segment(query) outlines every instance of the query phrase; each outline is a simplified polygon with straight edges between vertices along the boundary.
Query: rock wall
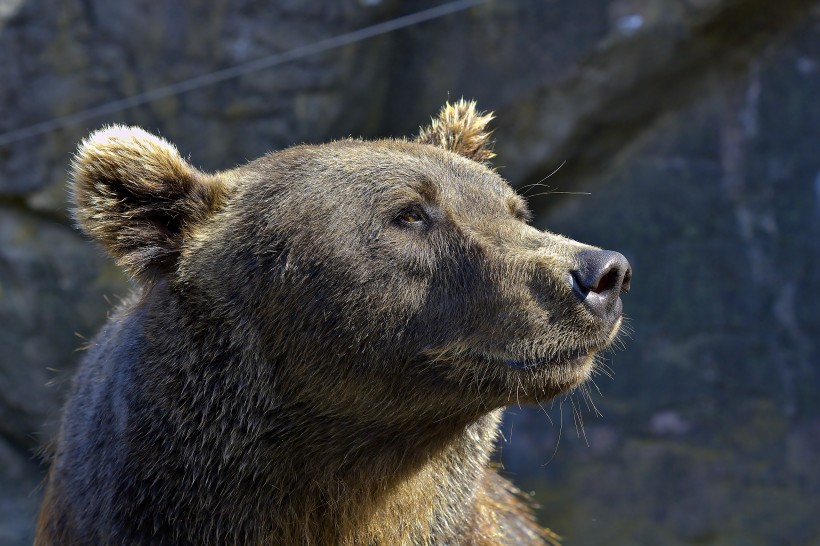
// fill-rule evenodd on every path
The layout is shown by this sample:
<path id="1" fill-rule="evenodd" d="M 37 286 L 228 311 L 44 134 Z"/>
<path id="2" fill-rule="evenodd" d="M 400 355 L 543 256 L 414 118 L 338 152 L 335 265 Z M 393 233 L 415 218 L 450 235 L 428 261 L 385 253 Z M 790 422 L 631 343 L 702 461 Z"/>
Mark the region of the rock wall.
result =
<path id="1" fill-rule="evenodd" d="M 29 544 L 44 470 L 37 456 L 53 432 L 67 381 L 87 340 L 97 331 L 112 303 L 130 290 L 124 276 L 73 228 L 65 210 L 64 178 L 75 143 L 92 129 L 110 121 L 138 124 L 165 135 L 204 169 L 226 168 L 275 148 L 351 135 L 410 135 L 448 98 L 471 97 L 495 112 L 500 170 L 531 199 L 538 225 L 626 253 L 636 270 L 634 289 L 625 302 L 633 333 L 597 379 L 590 401 L 579 393 L 542 409 L 510 411 L 500 455 L 506 470 L 526 490 L 536 491 L 542 520 L 575 544 L 808 544 L 820 541 L 814 500 L 820 492 L 820 379 L 818 369 L 820 266 L 820 108 L 815 98 L 820 85 L 820 9 L 814 0 L 711 0 L 491 0 L 468 10 L 268 69 L 0 146 L 0 544 Z M 213 1 L 147 2 L 0 0 L 0 137 L 6 132 L 444 3 L 440 1 L 359 0 L 300 2 Z"/>
<path id="2" fill-rule="evenodd" d="M 603 394 L 592 399 L 604 417 L 592 417 L 582 396 L 553 404 L 550 423 L 543 413 L 525 412 L 508 416 L 509 446 L 503 450 L 506 466 L 539 495 L 544 520 L 562 521 L 577 544 L 627 543 L 646 544 L 812 544 L 820 542 L 815 499 L 820 491 L 820 404 L 817 397 L 820 386 L 820 301 L 815 295 L 820 287 L 817 265 L 820 248 L 820 158 L 816 153 L 820 132 L 814 89 L 820 89 L 817 20 L 805 22 L 788 40 L 768 47 L 746 72 L 728 72 L 709 79 L 702 97 L 685 108 L 668 114 L 602 172 L 573 187 L 588 194 L 557 202 L 540 221 L 554 229 L 626 252 L 636 273 L 633 291 L 624 299 L 634 333 L 596 382 Z M 575 427 L 573 404 L 584 412 L 585 427 Z M 554 454 L 562 411 L 564 428 L 560 448 Z M 540 427 L 551 431 L 542 437 L 520 433 Z"/>

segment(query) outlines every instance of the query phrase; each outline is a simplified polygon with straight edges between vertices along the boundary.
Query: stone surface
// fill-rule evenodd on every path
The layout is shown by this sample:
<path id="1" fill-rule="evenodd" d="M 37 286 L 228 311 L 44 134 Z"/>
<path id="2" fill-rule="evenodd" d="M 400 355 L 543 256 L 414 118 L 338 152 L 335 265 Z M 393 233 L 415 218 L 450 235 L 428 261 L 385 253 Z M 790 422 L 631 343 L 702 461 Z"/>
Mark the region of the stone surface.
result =
<path id="1" fill-rule="evenodd" d="M 572 401 L 563 402 L 563 437 L 556 451 L 560 412 L 556 407 L 547 414 L 531 411 L 508 417 L 514 440 L 504 450 L 504 461 L 519 482 L 538 492 L 543 518 L 578 544 L 622 543 L 661 544 L 811 544 L 820 541 L 816 499 L 820 491 L 820 469 L 806 467 L 806 461 L 820 461 L 820 435 L 809 433 L 820 427 L 820 369 L 820 311 L 818 261 L 820 254 L 820 202 L 818 195 L 820 116 L 813 91 L 820 88 L 820 75 L 807 60 L 819 58 L 817 19 L 805 22 L 788 41 L 774 45 L 746 71 L 712 79 L 695 105 L 667 115 L 626 152 L 613 158 L 609 169 L 577 182 L 573 189 L 590 194 L 560 199 L 537 222 L 576 238 L 624 251 L 634 267 L 633 289 L 625 299 L 633 339 L 608 362 L 615 380 L 602 375 L 595 380 L 605 396 L 593 398 L 603 417 L 593 417 L 578 394 L 573 403 L 585 412 L 586 436 L 578 437 L 572 416 Z M 547 429 L 545 444 L 521 450 L 522 430 Z M 564 175 L 559 171 L 548 183 L 561 188 Z"/>
<path id="2" fill-rule="evenodd" d="M 71 373 L 84 343 L 94 335 L 104 320 L 111 301 L 127 294 L 130 288 L 122 275 L 101 253 L 63 222 L 11 204 L 0 203 L 0 365 L 0 509 L 0 544 L 31 543 L 32 524 L 40 492 L 35 490 L 44 474 L 38 462 L 58 424 L 58 411 Z"/>
<path id="3" fill-rule="evenodd" d="M 579 393 L 533 410 L 510 411 L 500 460 L 522 489 L 536 492 L 541 520 L 575 544 L 820 544 L 816 504 L 820 489 L 820 347 L 820 247 L 820 102 L 820 8 L 815 0 L 711 0 L 491 0 L 475 8 L 406 29 L 0 147 L 0 544 L 30 544 L 44 466 L 38 456 L 56 426 L 60 401 L 85 339 L 93 336 L 115 300 L 130 288 L 122 274 L 72 227 L 65 211 L 65 172 L 78 139 L 105 122 L 135 123 L 165 135 L 204 169 L 225 168 L 283 146 L 346 136 L 410 135 L 448 98 L 476 98 L 483 109 L 495 110 L 500 171 L 529 196 L 540 226 L 625 253 L 634 265 L 635 281 L 625 303 L 632 333 L 596 379 L 591 400 Z M 196 2 L 0 0 L 0 133 L 293 48 L 442 3 L 438 1 Z"/>
<path id="4" fill-rule="evenodd" d="M 395 11 L 395 1 L 361 3 L 351 0 L 304 3 L 237 1 L 155 3 L 147 0 L 123 3 L 94 0 L 53 3 L 47 0 L 1 1 L 6 6 L 0 13 L 0 101 L 4 106 L 0 132 L 23 127 L 225 68 L 292 49 L 372 24 Z M 159 130 L 206 169 L 227 168 L 232 162 L 255 158 L 272 149 L 329 135 L 345 136 L 377 116 L 382 103 L 375 99 L 384 86 L 378 70 L 385 66 L 388 49 L 379 38 L 315 56 L 137 107 L 120 114 L 87 121 L 4 147 L 0 153 L 0 192 L 19 195 L 63 182 L 66 160 L 80 138 L 104 122 L 138 123 Z"/>

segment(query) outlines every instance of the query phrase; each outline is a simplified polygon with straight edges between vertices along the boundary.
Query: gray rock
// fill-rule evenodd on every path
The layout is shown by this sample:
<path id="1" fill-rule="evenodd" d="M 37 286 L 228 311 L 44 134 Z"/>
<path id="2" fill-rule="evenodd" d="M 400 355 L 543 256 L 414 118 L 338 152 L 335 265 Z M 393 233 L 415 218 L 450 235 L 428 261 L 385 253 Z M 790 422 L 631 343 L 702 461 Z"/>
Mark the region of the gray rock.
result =
<path id="1" fill-rule="evenodd" d="M 43 0 L 6 3 L 0 27 L 0 101 L 5 107 L 0 132 L 9 131 L 120 99 L 234 65 L 289 50 L 372 24 L 395 10 L 395 0 L 365 6 L 352 0 L 304 3 L 260 2 L 178 2 L 166 5 L 146 0 L 124 3 L 93 0 L 54 3 Z M 67 162 L 79 139 L 104 122 L 135 123 L 164 134 L 206 169 L 227 168 L 235 161 L 255 158 L 272 149 L 304 141 L 345 136 L 360 128 L 363 120 L 378 120 L 384 88 L 381 77 L 387 58 L 389 38 L 375 38 L 364 44 L 356 44 L 271 69 L 258 71 L 214 85 L 103 117 L 4 146 L 0 152 L 0 193 L 18 195 L 63 182 Z"/>
<path id="2" fill-rule="evenodd" d="M 84 341 L 91 338 L 104 320 L 111 301 L 128 293 L 129 287 L 122 275 L 91 245 L 67 225 L 50 217 L 7 204 L 0 204 L 0 349 L 0 492 L 0 544 L 32 543 L 34 517 L 40 496 L 38 485 L 43 478 L 42 455 L 56 428 L 63 395 L 80 354 Z"/>
<path id="3" fill-rule="evenodd" d="M 702 96 L 685 110 L 669 112 L 635 144 L 611 158 L 608 170 L 574 180 L 572 188 L 589 195 L 566 197 L 555 194 L 549 213 L 536 222 L 575 238 L 625 252 L 634 267 L 633 290 L 623 299 L 633 333 L 624 350 L 613 355 L 608 364 L 615 376 L 595 379 L 605 397 L 593 397 L 604 417 L 585 416 L 588 422 L 615 427 L 622 444 L 604 458 L 597 457 L 595 443 L 575 434 L 571 414 L 564 402 L 563 437 L 554 459 L 536 473 L 509 457 L 518 450 L 515 441 L 504 449 L 505 465 L 523 485 L 538 492 L 544 521 L 555 521 L 554 528 L 577 543 L 736 544 L 814 543 L 820 535 L 813 498 L 820 494 L 820 472 L 804 465 L 820 450 L 820 437 L 813 433 L 819 422 L 820 292 L 820 212 L 816 197 L 820 116 L 814 90 L 820 88 L 820 72 L 807 70 L 801 59 L 820 59 L 817 18 L 805 22 L 788 40 L 772 46 L 745 72 L 730 72 L 704 86 Z M 553 426 L 539 411 L 527 411 L 554 435 L 561 415 L 552 410 Z M 567 176 L 561 170 L 547 183 L 561 189 Z M 525 437 L 515 415 L 508 425 Z M 581 395 L 574 395 L 575 406 L 585 407 Z"/>
<path id="4" fill-rule="evenodd" d="M 576 544 L 761 544 L 818 542 L 820 530 L 812 500 L 820 494 L 819 388 L 820 196 L 819 14 L 815 0 L 589 0 L 494 0 L 466 12 L 53 131 L 0 148 L 0 544 L 29 543 L 44 468 L 36 454 L 54 431 L 62 396 L 84 341 L 97 331 L 113 301 L 130 290 L 122 274 L 72 227 L 65 212 L 65 172 L 78 140 L 103 123 L 129 122 L 163 134 L 204 169 L 220 169 L 290 144 L 351 136 L 411 135 L 448 98 L 477 98 L 482 109 L 495 110 L 500 171 L 529 196 L 540 226 L 624 252 L 634 264 L 635 281 L 625 303 L 633 335 L 615 355 L 596 380 L 605 396 L 591 396 L 605 417 L 597 421 L 590 402 L 579 393 L 541 409 L 510 412 L 502 450 L 503 464 L 525 491 L 536 491 L 542 521 Z M 310 2 L 138 2 L 0 0 L 0 134 L 289 49 L 441 3 L 356 0 Z"/>
<path id="5" fill-rule="evenodd" d="M 6 206 L 0 206 L 0 323 L 3 327 L 0 331 L 0 418 L 3 437 L 22 449 L 29 450 L 38 447 L 45 422 L 56 415 L 63 389 L 46 385 L 62 383 L 71 373 L 84 343 L 96 333 L 111 305 L 106 299 L 113 300 L 128 293 L 129 288 L 122 275 L 91 245 L 69 227 L 52 219 Z"/>

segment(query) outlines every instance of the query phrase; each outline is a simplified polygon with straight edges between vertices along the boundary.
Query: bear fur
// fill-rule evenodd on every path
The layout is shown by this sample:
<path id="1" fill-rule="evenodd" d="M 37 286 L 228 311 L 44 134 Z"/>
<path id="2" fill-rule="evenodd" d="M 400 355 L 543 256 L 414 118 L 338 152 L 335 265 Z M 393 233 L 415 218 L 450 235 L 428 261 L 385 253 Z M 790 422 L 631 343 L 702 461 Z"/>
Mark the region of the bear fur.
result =
<path id="1" fill-rule="evenodd" d="M 490 464 L 503 406 L 543 401 L 583 384 L 593 371 L 597 353 L 612 341 L 622 321 L 602 321 L 584 308 L 567 280 L 582 250 L 594 248 L 529 226 L 526 204 L 486 163 L 492 156 L 486 127 L 492 116 L 478 114 L 472 102 L 449 105 L 415 140 L 350 140 L 284 149 L 229 171 L 207 174 L 190 165 L 169 142 L 133 127 L 112 126 L 94 133 L 80 145 L 72 167 L 73 214 L 80 227 L 103 246 L 136 280 L 137 292 L 119 307 L 87 349 L 66 405 L 38 523 L 37 545 L 138 544 L 180 545 L 265 544 L 540 544 L 554 541 L 555 535 L 537 525 L 516 491 Z"/>

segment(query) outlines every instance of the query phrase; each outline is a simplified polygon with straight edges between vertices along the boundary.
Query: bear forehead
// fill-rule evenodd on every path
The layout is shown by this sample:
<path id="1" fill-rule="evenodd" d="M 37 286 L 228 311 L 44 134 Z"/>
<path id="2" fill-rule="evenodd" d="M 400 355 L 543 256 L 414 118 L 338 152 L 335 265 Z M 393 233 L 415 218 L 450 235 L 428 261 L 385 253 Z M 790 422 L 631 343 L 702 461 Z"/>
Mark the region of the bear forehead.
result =
<path id="1" fill-rule="evenodd" d="M 331 202 L 340 207 L 339 197 L 371 201 L 376 196 L 388 201 L 420 201 L 459 209 L 477 207 L 488 212 L 494 210 L 509 212 L 527 209 L 524 202 L 497 173 L 480 163 L 429 145 L 397 140 L 362 141 L 349 139 L 318 145 L 301 145 L 267 155 L 243 168 L 248 170 L 240 178 L 250 178 L 288 193 L 294 191 L 306 199 Z"/>

